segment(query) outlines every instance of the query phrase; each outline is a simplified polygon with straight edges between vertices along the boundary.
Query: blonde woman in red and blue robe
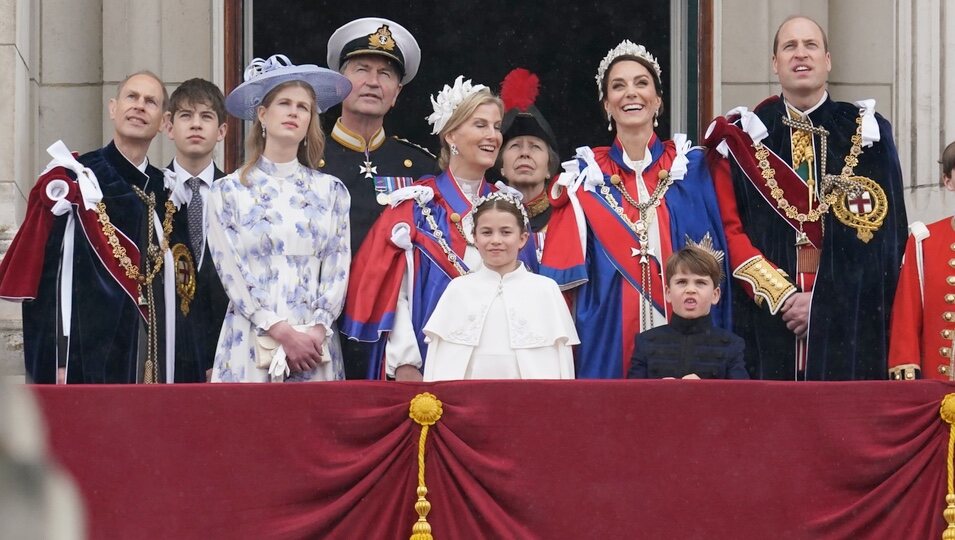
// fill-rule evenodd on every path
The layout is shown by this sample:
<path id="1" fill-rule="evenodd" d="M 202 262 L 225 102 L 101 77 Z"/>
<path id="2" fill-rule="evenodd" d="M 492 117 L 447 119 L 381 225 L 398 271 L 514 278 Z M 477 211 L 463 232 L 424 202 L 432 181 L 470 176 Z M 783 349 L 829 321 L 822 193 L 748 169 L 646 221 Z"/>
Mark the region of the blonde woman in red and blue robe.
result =
<path id="1" fill-rule="evenodd" d="M 564 163 L 564 171 L 551 189 L 552 214 L 540 272 L 555 279 L 568 296 L 581 342 L 577 352 L 577 378 L 625 378 L 635 343 L 641 332 L 667 323 L 671 311 L 664 299 L 663 265 L 668 257 L 691 241 L 725 253 L 726 243 L 716 198 L 703 151 L 692 147 L 684 134 L 675 134 L 673 141 L 663 141 L 653 132 L 662 106 L 661 71 L 657 60 L 642 46 L 625 40 L 607 54 L 599 65 L 596 78 L 600 99 L 608 115 L 608 130 L 617 129 L 612 146 L 595 148 L 579 147 L 575 159 Z M 722 300 L 713 310 L 714 325 L 730 329 L 730 303 Z M 731 286 L 724 277 L 721 287 Z"/>
<path id="2" fill-rule="evenodd" d="M 422 330 L 450 281 L 481 266 L 481 257 L 474 244 L 472 210 L 475 201 L 496 190 L 484 180 L 485 172 L 495 165 L 502 144 L 501 125 L 504 110 L 502 102 L 483 85 L 475 85 L 459 76 L 452 87 L 447 85 L 432 100 L 435 112 L 427 118 L 441 144 L 439 166 L 443 172 L 437 176 L 424 177 L 410 186 L 393 191 L 388 197 L 390 205 L 372 227 L 353 261 L 347 295 L 343 333 L 352 339 L 371 343 L 368 362 L 368 377 L 374 379 L 421 380 L 427 349 Z M 527 242 L 519 257 L 530 270 L 537 271 L 537 260 L 533 242 Z"/>

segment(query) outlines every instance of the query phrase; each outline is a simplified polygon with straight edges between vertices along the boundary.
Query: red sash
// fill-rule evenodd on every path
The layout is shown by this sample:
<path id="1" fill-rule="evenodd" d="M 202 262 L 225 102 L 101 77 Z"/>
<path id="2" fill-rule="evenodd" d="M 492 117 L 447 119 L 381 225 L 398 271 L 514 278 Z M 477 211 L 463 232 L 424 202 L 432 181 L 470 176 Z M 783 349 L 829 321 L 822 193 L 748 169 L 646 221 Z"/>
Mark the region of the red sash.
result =
<path id="1" fill-rule="evenodd" d="M 726 143 L 733 158 L 745 175 L 771 208 L 797 232 L 801 230 L 805 233 L 813 247 L 821 249 L 823 237 L 821 220 L 804 222 L 801 229 L 798 220 L 789 217 L 780 209 L 770 193 L 770 189 L 763 177 L 756 154 L 756 148 L 750 136 L 738 126 L 729 122 L 725 117 L 718 117 L 713 123 L 710 133 L 704 143 L 712 148 L 721 140 Z M 788 202 L 802 214 L 808 214 L 810 210 L 806 183 L 786 162 L 770 149 L 763 146 L 768 152 L 767 160 L 770 166 L 775 172 L 775 179 L 779 188 L 783 190 L 784 196 Z"/>

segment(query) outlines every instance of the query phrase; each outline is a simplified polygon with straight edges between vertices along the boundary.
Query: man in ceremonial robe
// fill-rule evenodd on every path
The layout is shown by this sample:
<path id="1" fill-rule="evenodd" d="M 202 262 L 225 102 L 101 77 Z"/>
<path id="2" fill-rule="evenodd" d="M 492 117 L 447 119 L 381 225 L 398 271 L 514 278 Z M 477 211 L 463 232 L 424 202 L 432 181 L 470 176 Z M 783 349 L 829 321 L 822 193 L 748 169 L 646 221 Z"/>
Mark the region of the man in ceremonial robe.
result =
<path id="1" fill-rule="evenodd" d="M 49 148 L 54 159 L 30 193 L 26 218 L 0 267 L 0 297 L 23 302 L 24 350 L 27 375 L 36 383 L 124 383 L 173 381 L 175 340 L 173 304 L 175 296 L 168 242 L 173 215 L 169 212 L 163 172 L 149 164 L 146 153 L 161 124 L 167 91 L 156 75 L 141 71 L 125 79 L 107 105 L 114 129 L 113 139 L 107 146 L 74 158 L 61 142 Z"/>
<path id="2" fill-rule="evenodd" d="M 435 158 L 428 150 L 398 137 L 386 136 L 383 126 L 385 117 L 394 105 L 403 86 L 415 78 L 420 62 L 420 49 L 413 35 L 400 24 L 382 18 L 370 17 L 351 21 L 335 31 L 328 41 L 327 60 L 330 68 L 341 72 L 352 84 L 352 90 L 342 104 L 341 116 L 336 122 L 326 143 L 322 171 L 342 179 L 351 196 L 350 220 L 352 253 L 357 253 L 369 231 L 388 203 L 385 198 L 392 191 L 409 185 L 422 176 L 434 174 L 437 169 Z M 367 370 L 367 346 L 343 338 L 342 343 L 347 379 L 365 378 Z"/>
<path id="3" fill-rule="evenodd" d="M 831 61 L 826 34 L 814 20 L 796 16 L 783 21 L 774 40 L 773 66 L 783 93 L 765 100 L 752 112 L 739 108 L 710 125 L 705 143 L 717 152 L 710 155 L 727 238 L 732 271 L 739 284 L 734 295 L 735 332 L 746 340 L 746 364 L 754 378 L 785 380 L 834 380 L 885 379 L 888 342 L 888 323 L 906 234 L 901 172 L 889 122 L 876 112 L 874 100 L 846 103 L 833 101 L 826 90 Z"/>

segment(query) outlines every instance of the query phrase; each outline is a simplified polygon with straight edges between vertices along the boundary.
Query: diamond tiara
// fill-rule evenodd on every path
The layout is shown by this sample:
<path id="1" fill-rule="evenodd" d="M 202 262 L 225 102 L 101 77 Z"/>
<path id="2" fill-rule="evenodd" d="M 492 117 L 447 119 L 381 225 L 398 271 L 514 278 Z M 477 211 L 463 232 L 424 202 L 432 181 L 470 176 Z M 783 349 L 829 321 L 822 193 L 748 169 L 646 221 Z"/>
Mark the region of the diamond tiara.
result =
<path id="1" fill-rule="evenodd" d="M 638 45 L 628 40 L 624 40 L 614 48 L 609 51 L 599 64 L 595 79 L 598 87 L 599 102 L 604 99 L 602 83 L 605 73 L 615 59 L 621 56 L 628 55 L 638 57 L 644 59 L 652 65 L 658 81 L 662 78 L 662 71 L 656 58 L 642 45 Z"/>

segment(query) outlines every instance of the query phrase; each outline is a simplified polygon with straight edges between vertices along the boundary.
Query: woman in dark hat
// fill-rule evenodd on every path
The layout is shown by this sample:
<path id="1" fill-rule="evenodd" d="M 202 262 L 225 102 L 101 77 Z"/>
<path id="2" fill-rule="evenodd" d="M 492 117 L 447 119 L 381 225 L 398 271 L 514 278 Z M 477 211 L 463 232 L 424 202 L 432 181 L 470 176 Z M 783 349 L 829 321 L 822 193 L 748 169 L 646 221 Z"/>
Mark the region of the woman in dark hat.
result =
<path id="1" fill-rule="evenodd" d="M 549 223 L 540 272 L 555 279 L 563 290 L 575 290 L 574 313 L 581 344 L 578 350 L 578 378 L 623 378 L 627 372 L 637 333 L 667 323 L 672 312 L 664 299 L 663 262 L 690 241 L 724 251 L 726 243 L 714 190 L 702 150 L 693 148 L 684 134 L 675 134 L 672 141 L 661 141 L 654 129 L 663 105 L 660 66 L 654 57 L 642 46 L 625 40 L 607 54 L 599 65 L 596 77 L 600 101 L 607 116 L 608 130 L 617 132 L 611 146 L 597 148 L 581 147 L 551 189 L 553 212 Z M 729 302 L 723 300 L 712 311 L 715 325 L 729 328 Z M 720 285 L 726 299 L 731 297 L 726 279 Z M 731 275 L 724 262 L 724 276 Z"/>
<path id="2" fill-rule="evenodd" d="M 549 124 L 535 105 L 539 89 L 539 79 L 535 74 L 523 68 L 516 68 L 505 77 L 501 85 L 501 97 L 506 110 L 502 124 L 503 144 L 499 161 L 501 174 L 509 185 L 522 193 L 524 206 L 530 218 L 531 231 L 536 234 L 538 256 L 543 248 L 544 237 L 551 210 L 545 187 L 548 180 L 556 175 L 560 164 L 556 147 L 556 139 Z"/>
<path id="3" fill-rule="evenodd" d="M 272 382 L 343 379 L 343 365 L 334 323 L 342 308 L 350 266 L 349 227 L 349 194 L 339 179 L 315 170 L 323 155 L 324 141 L 318 114 L 341 101 L 350 91 L 350 82 L 338 73 L 312 65 L 293 65 L 281 54 L 265 60 L 255 59 L 246 70 L 245 81 L 225 99 L 228 113 L 253 123 L 246 140 L 246 161 L 239 170 L 215 183 L 211 193 L 208 239 L 211 254 L 230 301 L 219 340 L 212 376 L 212 382 Z"/>
<path id="4" fill-rule="evenodd" d="M 372 343 L 369 364 L 369 378 L 393 377 L 399 380 L 420 380 L 427 349 L 422 329 L 450 280 L 481 267 L 481 256 L 475 246 L 473 215 L 475 201 L 496 190 L 485 181 L 486 171 L 495 166 L 502 141 L 500 127 L 503 115 L 503 104 L 485 85 L 475 85 L 459 76 L 452 85 L 446 85 L 432 100 L 434 112 L 427 118 L 441 144 L 439 166 L 443 172 L 436 177 L 426 176 L 410 186 L 393 191 L 385 200 L 390 205 L 376 222 L 356 256 L 347 296 L 344 333 L 354 339 Z M 522 252 L 522 259 L 532 271 L 537 269 L 536 256 L 529 242 Z"/>

